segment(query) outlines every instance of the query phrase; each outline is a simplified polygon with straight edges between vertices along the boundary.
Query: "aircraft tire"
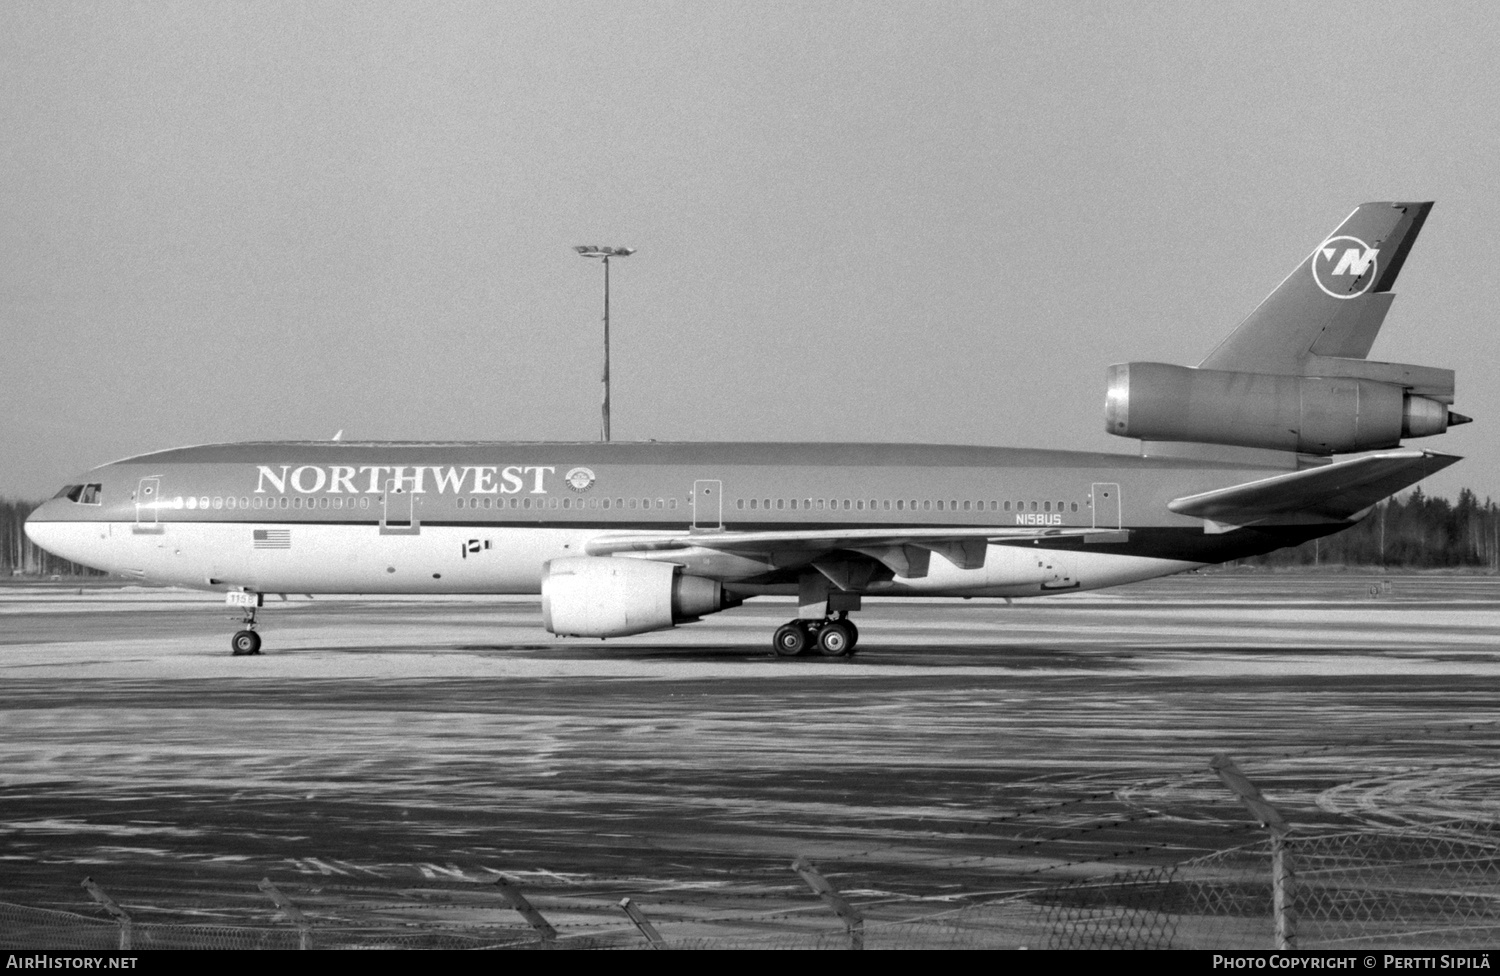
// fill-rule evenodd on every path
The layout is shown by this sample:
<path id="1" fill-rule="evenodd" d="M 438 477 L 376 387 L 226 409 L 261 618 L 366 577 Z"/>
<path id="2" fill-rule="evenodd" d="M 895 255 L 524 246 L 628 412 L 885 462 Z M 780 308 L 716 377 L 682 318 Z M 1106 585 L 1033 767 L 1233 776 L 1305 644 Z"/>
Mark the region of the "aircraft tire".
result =
<path id="1" fill-rule="evenodd" d="M 849 630 L 849 649 L 847 653 L 851 655 L 854 653 L 859 641 L 859 631 L 853 620 L 845 619 L 841 621 L 842 625 Z"/>
<path id="2" fill-rule="evenodd" d="M 261 640 L 258 633 L 248 630 L 242 630 L 235 633 L 231 640 L 232 656 L 245 656 L 256 655 L 260 653 Z"/>
<path id="3" fill-rule="evenodd" d="M 783 657 L 793 657 L 803 654 L 809 649 L 810 641 L 808 632 L 802 627 L 798 621 L 793 621 L 778 628 L 773 637 L 773 645 L 776 655 Z"/>
<path id="4" fill-rule="evenodd" d="M 818 650 L 822 655 L 832 657 L 845 655 L 851 652 L 852 640 L 850 630 L 850 625 L 843 621 L 832 621 L 823 627 L 818 635 L 817 644 Z"/>

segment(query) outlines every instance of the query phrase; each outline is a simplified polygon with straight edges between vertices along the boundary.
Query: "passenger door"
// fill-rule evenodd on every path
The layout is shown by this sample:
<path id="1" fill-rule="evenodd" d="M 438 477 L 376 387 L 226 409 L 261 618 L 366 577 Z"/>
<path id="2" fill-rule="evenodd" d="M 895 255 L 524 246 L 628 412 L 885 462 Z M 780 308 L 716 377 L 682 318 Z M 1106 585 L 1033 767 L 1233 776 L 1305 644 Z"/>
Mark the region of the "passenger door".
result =
<path id="1" fill-rule="evenodd" d="M 693 498 L 692 529 L 722 529 L 722 482 L 718 480 L 696 480 L 694 484 Z"/>
<path id="2" fill-rule="evenodd" d="M 1094 483 L 1092 487 L 1091 500 L 1093 527 L 1101 529 L 1118 529 L 1122 527 L 1121 518 L 1122 512 L 1119 483 Z"/>

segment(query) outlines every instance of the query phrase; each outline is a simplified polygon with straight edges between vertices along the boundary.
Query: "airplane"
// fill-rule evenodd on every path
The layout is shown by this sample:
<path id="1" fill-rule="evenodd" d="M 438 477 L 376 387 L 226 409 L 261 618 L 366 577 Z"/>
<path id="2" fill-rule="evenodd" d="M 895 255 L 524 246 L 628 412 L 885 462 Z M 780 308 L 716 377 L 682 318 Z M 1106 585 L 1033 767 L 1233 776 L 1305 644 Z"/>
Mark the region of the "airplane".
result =
<path id="1" fill-rule="evenodd" d="M 1395 295 L 1390 290 L 1433 204 L 1382 202 L 1361 204 L 1196 367 L 1137 361 L 1108 367 L 1104 418 L 1109 434 L 1141 441 L 1139 454 L 885 443 L 446 442 L 270 441 L 184 447 L 113 461 L 75 478 L 27 519 L 26 532 L 40 547 L 69 560 L 143 582 L 221 591 L 244 618 L 230 645 L 234 656 L 260 653 L 256 614 L 267 594 L 540 594 L 542 625 L 556 636 L 609 638 L 665 630 L 770 594 L 797 597 L 797 615 L 772 634 L 775 655 L 851 655 L 860 637 L 853 619 L 864 597 L 1032 597 L 1117 586 L 1272 551 L 1340 531 L 1366 517 L 1379 502 L 1461 458 L 1402 446 L 1402 439 L 1431 436 L 1472 419 L 1453 412 L 1454 371 L 1366 359 Z"/>

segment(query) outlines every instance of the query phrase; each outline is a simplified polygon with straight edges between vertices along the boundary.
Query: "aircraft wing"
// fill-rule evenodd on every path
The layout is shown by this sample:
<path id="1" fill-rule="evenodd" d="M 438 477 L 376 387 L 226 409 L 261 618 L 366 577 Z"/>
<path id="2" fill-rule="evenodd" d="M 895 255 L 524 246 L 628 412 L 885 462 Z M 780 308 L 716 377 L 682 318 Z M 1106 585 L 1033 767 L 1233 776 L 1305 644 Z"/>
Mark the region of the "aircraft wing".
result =
<path id="1" fill-rule="evenodd" d="M 682 533 L 637 533 L 599 536 L 589 541 L 585 548 L 588 555 L 609 555 L 617 553 L 700 547 L 730 551 L 765 552 L 784 550 L 823 550 L 904 545 L 935 546 L 951 542 L 992 542 L 1076 538 L 1095 543 L 1126 541 L 1127 531 L 1081 527 L 978 527 L 974 528 L 931 528 L 732 531 L 717 530 Z"/>
<path id="2" fill-rule="evenodd" d="M 1367 455 L 1216 490 L 1177 498 L 1167 504 L 1172 512 L 1230 526 L 1308 524 L 1350 519 L 1383 499 L 1460 460 L 1457 456 L 1412 450 Z"/>
<path id="3" fill-rule="evenodd" d="M 585 545 L 586 553 L 597 556 L 636 552 L 655 552 L 701 548 L 748 555 L 767 555 L 777 552 L 830 553 L 840 550 L 853 550 L 883 563 L 903 577 L 926 577 L 929 556 L 934 552 L 960 569 L 982 568 L 989 542 L 1077 539 L 1094 544 L 1127 542 L 1129 531 L 1080 527 L 1002 527 L 910 528 L 880 528 L 752 531 L 702 530 L 696 532 L 611 534 L 594 538 Z"/>

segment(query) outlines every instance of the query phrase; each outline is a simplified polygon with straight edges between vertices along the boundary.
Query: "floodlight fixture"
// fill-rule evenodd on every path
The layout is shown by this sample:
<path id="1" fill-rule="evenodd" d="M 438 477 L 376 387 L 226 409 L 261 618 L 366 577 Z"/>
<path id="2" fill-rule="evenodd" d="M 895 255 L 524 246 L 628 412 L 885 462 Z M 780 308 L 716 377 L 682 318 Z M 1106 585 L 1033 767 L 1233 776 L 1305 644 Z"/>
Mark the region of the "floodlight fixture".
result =
<path id="1" fill-rule="evenodd" d="M 618 247 L 599 245 L 578 245 L 573 248 L 582 257 L 593 259 L 601 259 L 604 266 L 604 305 L 603 324 L 604 354 L 602 376 L 603 386 L 601 440 L 607 442 L 611 440 L 610 423 L 610 357 L 609 353 L 610 331 L 609 266 L 611 257 L 626 257 L 635 253 L 636 249 L 627 247 Z"/>

